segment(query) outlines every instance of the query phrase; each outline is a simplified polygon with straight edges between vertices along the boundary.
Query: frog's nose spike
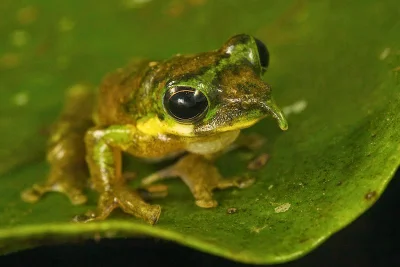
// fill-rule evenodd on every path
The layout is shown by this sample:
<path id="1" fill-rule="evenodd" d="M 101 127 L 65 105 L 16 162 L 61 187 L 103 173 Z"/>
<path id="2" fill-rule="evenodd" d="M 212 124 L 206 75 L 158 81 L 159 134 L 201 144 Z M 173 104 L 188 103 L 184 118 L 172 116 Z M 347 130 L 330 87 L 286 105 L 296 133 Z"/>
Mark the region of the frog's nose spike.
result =
<path id="1" fill-rule="evenodd" d="M 274 100 L 272 98 L 268 100 L 266 104 L 269 111 L 270 112 L 271 112 L 273 117 L 278 121 L 278 124 L 281 130 L 287 130 L 288 128 L 288 124 L 286 119 L 283 113 L 280 109 L 276 104 Z"/>

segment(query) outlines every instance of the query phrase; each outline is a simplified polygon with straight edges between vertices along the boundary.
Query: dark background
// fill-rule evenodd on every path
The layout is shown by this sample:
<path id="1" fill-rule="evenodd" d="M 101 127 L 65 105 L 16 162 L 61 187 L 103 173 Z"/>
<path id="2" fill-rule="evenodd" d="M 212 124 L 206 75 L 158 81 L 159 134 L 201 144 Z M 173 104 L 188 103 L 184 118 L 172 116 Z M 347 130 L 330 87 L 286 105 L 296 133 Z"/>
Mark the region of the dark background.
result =
<path id="1" fill-rule="evenodd" d="M 72 266 L 76 265 L 83 266 L 175 266 L 233 266 L 252 266 L 234 262 L 177 245 L 168 241 L 149 239 L 119 239 L 117 240 L 103 240 L 99 242 L 89 241 L 82 244 L 50 246 L 28 250 L 0 257 L 0 266 Z M 376 267 L 400 267 L 400 233 L 399 229 L 400 223 L 400 169 L 382 196 L 375 205 L 345 229 L 334 235 L 326 242 L 318 248 L 301 259 L 288 263 L 276 265 L 282 267 L 297 267 L 301 266 L 314 267 L 345 267 L 349 266 Z"/>

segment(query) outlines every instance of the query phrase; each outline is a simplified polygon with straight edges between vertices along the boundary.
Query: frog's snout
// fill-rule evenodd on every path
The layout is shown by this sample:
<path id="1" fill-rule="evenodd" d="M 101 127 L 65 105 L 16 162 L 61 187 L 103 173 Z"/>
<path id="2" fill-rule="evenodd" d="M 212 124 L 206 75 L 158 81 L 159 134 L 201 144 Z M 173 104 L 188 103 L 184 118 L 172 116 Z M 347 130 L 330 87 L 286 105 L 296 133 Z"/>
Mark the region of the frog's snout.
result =
<path id="1" fill-rule="evenodd" d="M 271 98 L 265 103 L 265 107 L 267 110 L 267 112 L 271 114 L 278 122 L 278 124 L 281 130 L 287 130 L 288 128 L 288 124 L 286 119 L 283 113 L 279 107 L 276 104 L 273 98 Z"/>

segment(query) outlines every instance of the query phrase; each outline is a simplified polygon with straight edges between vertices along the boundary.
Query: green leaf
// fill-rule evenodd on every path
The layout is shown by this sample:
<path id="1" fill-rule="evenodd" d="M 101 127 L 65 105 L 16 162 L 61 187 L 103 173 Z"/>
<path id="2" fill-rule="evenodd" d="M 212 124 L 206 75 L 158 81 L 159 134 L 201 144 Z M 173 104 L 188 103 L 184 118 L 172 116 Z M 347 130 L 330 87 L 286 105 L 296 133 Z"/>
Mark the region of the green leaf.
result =
<path id="1" fill-rule="evenodd" d="M 400 15 L 397 0 L 317 1 L 209 1 L 205 0 L 171 1 L 53 1 L 26 1 L 23 7 L 20 1 L 2 0 L 0 6 L 2 17 L 0 21 L 0 137 L 0 254 L 43 244 L 86 238 L 148 235 L 167 239 L 211 253 L 244 262 L 255 263 L 271 263 L 288 261 L 301 256 L 313 249 L 335 232 L 344 227 L 372 205 L 381 194 L 400 162 Z M 44 157 L 45 132 L 60 110 L 66 89 L 78 83 L 98 84 L 105 73 L 125 64 L 131 57 L 142 56 L 157 59 L 166 58 L 176 53 L 191 53 L 216 49 L 230 36 L 242 32 L 252 34 L 267 43 L 271 54 L 270 68 L 265 78 L 273 87 L 275 99 L 288 112 L 289 130 L 282 133 L 273 121 L 266 120 L 246 131 L 264 134 L 268 140 L 260 152 L 268 152 L 272 157 L 263 169 L 250 173 L 258 179 L 249 189 L 215 192 L 220 206 L 209 211 L 196 207 L 188 189 L 178 180 L 168 182 L 170 192 L 167 198 L 157 201 L 164 208 L 158 225 L 149 226 L 136 219 L 117 212 L 105 222 L 85 224 L 70 223 L 72 217 L 96 206 L 96 195 L 91 193 L 88 205 L 74 207 L 63 195 L 49 194 L 40 203 L 33 205 L 21 202 L 19 193 L 34 182 L 44 180 L 48 170 Z M 246 173 L 249 154 L 244 151 L 235 151 L 222 157 L 217 163 L 223 174 L 229 176 Z M 143 164 L 133 160 L 127 168 L 142 177 L 160 168 L 160 164 Z M 227 208 L 237 208 L 237 213 L 227 215 Z"/>

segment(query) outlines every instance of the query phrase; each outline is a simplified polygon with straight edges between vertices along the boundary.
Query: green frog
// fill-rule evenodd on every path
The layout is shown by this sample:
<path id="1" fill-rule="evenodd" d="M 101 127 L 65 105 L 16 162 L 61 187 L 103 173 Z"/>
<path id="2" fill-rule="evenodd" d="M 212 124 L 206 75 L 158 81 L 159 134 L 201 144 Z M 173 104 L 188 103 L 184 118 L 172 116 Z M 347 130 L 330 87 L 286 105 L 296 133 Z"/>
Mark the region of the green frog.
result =
<path id="1" fill-rule="evenodd" d="M 215 158 L 238 142 L 250 144 L 251 139 L 238 138 L 240 130 L 251 126 L 267 116 L 275 118 L 282 130 L 288 129 L 285 117 L 272 98 L 270 86 L 261 79 L 269 64 L 269 54 L 266 46 L 259 40 L 247 34 L 232 36 L 219 50 L 188 55 L 176 55 L 166 61 L 135 60 L 105 77 L 97 93 L 78 87 L 69 91 L 64 109 L 58 121 L 53 125 L 48 145 L 47 159 L 50 164 L 50 172 L 46 182 L 35 185 L 21 193 L 23 201 L 36 202 L 47 192 L 56 191 L 65 194 L 74 205 L 86 203 L 87 199 L 83 192 L 90 176 L 90 186 L 99 193 L 97 209 L 79 217 L 79 221 L 105 220 L 115 208 L 120 208 L 125 212 L 153 224 L 158 221 L 162 207 L 146 202 L 140 192 L 128 186 L 127 179 L 122 172 L 122 151 L 138 158 L 157 160 L 174 157 L 180 157 L 174 164 L 141 180 L 144 189 L 154 183 L 170 177 L 180 177 L 192 192 L 196 205 L 203 208 L 212 208 L 218 204 L 213 197 L 213 190 L 234 187 L 243 188 L 252 184 L 254 180 L 240 177 L 224 178 L 213 164 Z"/>

